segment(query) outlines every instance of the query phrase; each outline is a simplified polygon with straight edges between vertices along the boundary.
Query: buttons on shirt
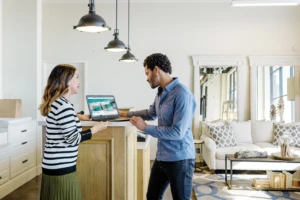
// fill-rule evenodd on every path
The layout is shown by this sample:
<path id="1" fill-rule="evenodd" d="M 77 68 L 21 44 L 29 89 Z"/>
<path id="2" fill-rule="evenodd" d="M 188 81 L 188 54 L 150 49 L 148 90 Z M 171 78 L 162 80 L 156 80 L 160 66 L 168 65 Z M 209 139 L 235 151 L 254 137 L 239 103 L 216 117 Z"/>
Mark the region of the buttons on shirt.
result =
<path id="1" fill-rule="evenodd" d="M 159 105 L 160 108 L 162 105 Z"/>

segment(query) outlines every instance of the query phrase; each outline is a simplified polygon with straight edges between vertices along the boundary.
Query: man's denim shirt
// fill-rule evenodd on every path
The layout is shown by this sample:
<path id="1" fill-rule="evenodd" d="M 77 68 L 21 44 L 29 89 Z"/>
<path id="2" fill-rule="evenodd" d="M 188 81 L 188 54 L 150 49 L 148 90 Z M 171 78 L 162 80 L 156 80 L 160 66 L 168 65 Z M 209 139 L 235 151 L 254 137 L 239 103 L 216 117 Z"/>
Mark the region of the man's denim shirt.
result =
<path id="1" fill-rule="evenodd" d="M 156 159 L 159 161 L 175 161 L 187 159 L 195 159 L 195 153 L 192 130 L 191 131 L 193 117 L 196 105 L 194 96 L 186 86 L 179 82 L 179 78 L 174 78 L 174 80 L 163 89 L 159 87 L 154 103 L 146 110 L 128 112 L 127 116 L 130 117 L 135 116 L 139 116 L 146 120 L 154 120 L 158 118 L 158 126 L 154 125 L 146 125 L 145 133 L 157 138 L 158 138 Z"/>

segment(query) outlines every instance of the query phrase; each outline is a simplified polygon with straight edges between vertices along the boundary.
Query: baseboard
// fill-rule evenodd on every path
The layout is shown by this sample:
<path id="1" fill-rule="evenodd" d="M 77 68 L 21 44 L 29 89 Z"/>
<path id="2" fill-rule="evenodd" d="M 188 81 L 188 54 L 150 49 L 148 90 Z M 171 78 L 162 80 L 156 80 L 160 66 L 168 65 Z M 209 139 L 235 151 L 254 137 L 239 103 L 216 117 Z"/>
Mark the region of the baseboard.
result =
<path id="1" fill-rule="evenodd" d="M 42 173 L 42 165 L 39 165 L 35 168 L 37 168 L 36 172 L 37 170 L 37 176 L 41 175 Z"/>
<path id="2" fill-rule="evenodd" d="M 16 177 L 12 179 L 0 186 L 0 199 L 1 199 L 15 190 L 32 179 L 37 176 L 37 167 L 33 167 L 33 168 Z"/>

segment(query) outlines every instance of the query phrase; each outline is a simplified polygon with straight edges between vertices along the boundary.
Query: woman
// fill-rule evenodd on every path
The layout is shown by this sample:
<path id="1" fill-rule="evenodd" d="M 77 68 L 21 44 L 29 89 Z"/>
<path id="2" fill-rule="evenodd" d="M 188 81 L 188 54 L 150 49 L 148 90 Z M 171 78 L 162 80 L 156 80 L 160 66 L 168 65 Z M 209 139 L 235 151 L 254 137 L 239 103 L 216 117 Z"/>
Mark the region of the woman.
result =
<path id="1" fill-rule="evenodd" d="M 66 64 L 62 64 L 55 67 L 50 74 L 43 96 L 43 101 L 39 108 L 42 115 L 46 117 L 46 140 L 42 165 L 43 174 L 42 179 L 40 199 L 43 200 L 68 200 L 78 200 L 82 199 L 79 183 L 76 174 L 76 164 L 78 153 L 78 146 L 80 142 L 91 139 L 92 135 L 97 132 L 106 129 L 110 122 L 99 122 L 90 129 L 83 131 L 81 124 L 75 113 L 73 106 L 69 101 L 72 94 L 77 94 L 80 84 L 78 72 L 75 67 Z"/>

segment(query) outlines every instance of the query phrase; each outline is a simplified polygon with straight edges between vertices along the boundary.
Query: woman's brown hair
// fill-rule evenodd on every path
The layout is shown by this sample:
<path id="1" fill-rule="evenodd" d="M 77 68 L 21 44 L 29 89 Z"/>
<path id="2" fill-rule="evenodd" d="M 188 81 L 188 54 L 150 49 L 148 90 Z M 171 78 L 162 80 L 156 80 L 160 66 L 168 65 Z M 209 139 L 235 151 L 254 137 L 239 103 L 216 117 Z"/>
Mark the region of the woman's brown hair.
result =
<path id="1" fill-rule="evenodd" d="M 76 69 L 74 66 L 66 64 L 60 64 L 53 68 L 48 78 L 47 84 L 45 88 L 43 96 L 42 103 L 39 107 L 41 114 L 41 115 L 45 116 L 50 112 L 51 106 L 51 105 L 54 101 L 62 96 L 68 92 L 68 82 L 71 80 L 75 73 Z"/>

